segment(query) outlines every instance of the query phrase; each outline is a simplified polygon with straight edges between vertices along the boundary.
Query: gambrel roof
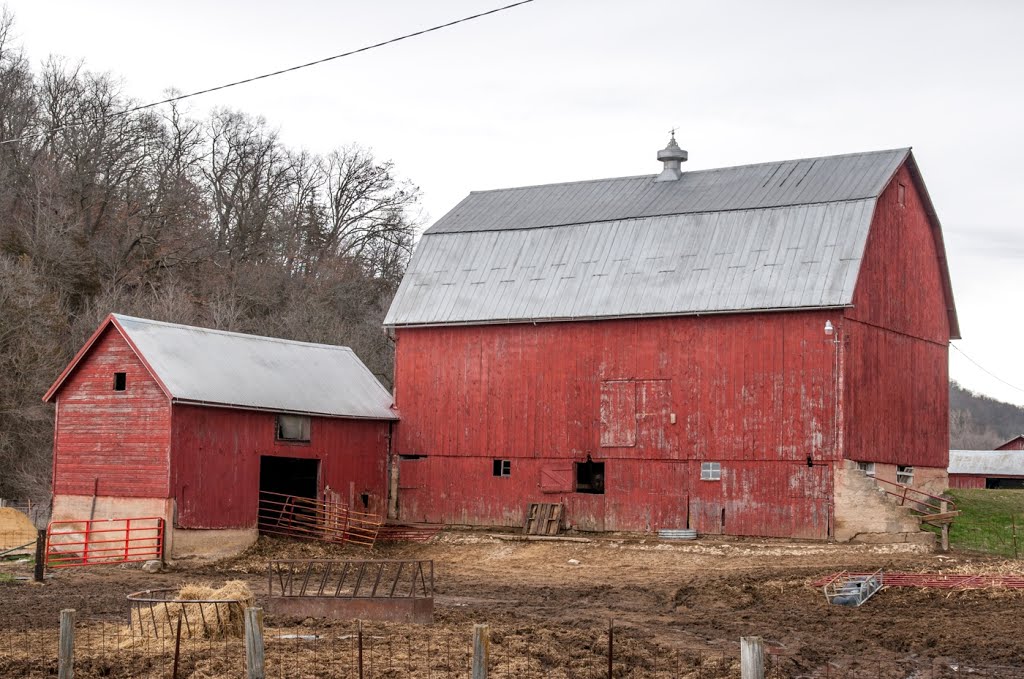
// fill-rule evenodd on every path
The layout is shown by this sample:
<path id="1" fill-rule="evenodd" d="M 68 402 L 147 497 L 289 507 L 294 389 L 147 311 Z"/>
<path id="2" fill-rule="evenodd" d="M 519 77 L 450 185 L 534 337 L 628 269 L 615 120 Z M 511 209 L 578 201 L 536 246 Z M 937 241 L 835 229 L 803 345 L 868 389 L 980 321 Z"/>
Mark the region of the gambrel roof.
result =
<path id="1" fill-rule="evenodd" d="M 64 382 L 102 333 L 111 326 L 123 336 L 173 402 L 337 417 L 397 420 L 391 395 L 349 347 L 300 342 L 196 327 L 110 314 L 46 394 L 44 400 L 52 400 Z"/>
<path id="2" fill-rule="evenodd" d="M 653 175 L 473 192 L 423 234 L 384 324 L 398 326 L 526 322 L 838 307 L 851 305 L 876 201 L 899 168 L 909 162 L 934 222 L 949 304 L 951 335 L 959 336 L 938 225 L 909 148 L 689 172 L 676 181 L 656 182 Z"/>

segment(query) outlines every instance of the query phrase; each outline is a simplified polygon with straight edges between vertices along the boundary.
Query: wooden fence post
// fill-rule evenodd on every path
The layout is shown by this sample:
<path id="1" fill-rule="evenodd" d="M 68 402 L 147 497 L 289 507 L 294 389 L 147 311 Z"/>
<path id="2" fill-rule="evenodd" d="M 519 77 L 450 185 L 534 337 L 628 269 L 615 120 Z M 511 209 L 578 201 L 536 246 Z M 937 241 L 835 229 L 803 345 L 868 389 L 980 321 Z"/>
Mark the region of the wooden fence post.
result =
<path id="1" fill-rule="evenodd" d="M 487 679 L 489 652 L 489 627 L 485 624 L 474 624 L 473 640 L 472 679 Z"/>
<path id="2" fill-rule="evenodd" d="M 742 637 L 740 641 L 741 645 L 741 675 L 742 679 L 764 679 L 765 675 L 764 666 L 764 651 L 762 638 L 758 637 Z"/>
<path id="3" fill-rule="evenodd" d="M 1018 542 L 1017 535 L 1016 519 L 1016 515 L 1012 514 L 1011 513 L 1012 535 L 1014 555 L 1014 559 L 1019 558 Z"/>
<path id="4" fill-rule="evenodd" d="M 35 582 L 43 582 L 45 565 L 47 533 L 46 529 L 38 529 L 35 553 L 34 578 Z"/>
<path id="5" fill-rule="evenodd" d="M 608 645 L 608 679 L 613 679 L 613 665 L 614 643 L 614 620 L 609 620 Z"/>
<path id="6" fill-rule="evenodd" d="M 363 641 L 363 631 L 361 619 L 357 619 L 357 635 L 358 655 L 357 659 L 358 665 L 358 675 L 359 679 L 364 679 Z"/>
<path id="7" fill-rule="evenodd" d="M 265 679 L 264 647 L 263 636 L 263 609 L 255 607 L 245 608 L 245 640 L 247 679 Z"/>
<path id="8" fill-rule="evenodd" d="M 940 527 L 941 531 L 941 549 L 944 553 L 949 551 L 949 540 L 950 520 L 944 520 Z M 942 499 L 940 506 L 941 513 L 945 514 L 948 510 L 948 502 Z"/>
<path id="9" fill-rule="evenodd" d="M 75 609 L 63 609 L 60 613 L 58 675 L 59 679 L 73 679 L 74 675 L 74 631 Z"/>

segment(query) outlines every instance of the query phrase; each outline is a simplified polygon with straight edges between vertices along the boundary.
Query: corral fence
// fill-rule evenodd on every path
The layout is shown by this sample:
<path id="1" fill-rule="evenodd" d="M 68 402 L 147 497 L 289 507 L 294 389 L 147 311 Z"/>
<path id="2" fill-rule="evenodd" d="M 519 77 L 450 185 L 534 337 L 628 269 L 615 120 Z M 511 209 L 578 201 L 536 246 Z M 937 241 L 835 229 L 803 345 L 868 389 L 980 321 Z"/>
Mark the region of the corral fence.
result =
<path id="1" fill-rule="evenodd" d="M 969 520 L 959 519 L 953 524 L 950 537 L 952 547 L 959 549 L 1001 556 L 1005 558 L 1018 559 L 1024 557 L 1024 514 L 992 514 L 984 517 L 973 517 Z"/>
<path id="2" fill-rule="evenodd" d="M 323 500 L 283 494 L 267 491 L 259 491 L 258 526 L 260 534 L 291 538 L 320 541 L 338 544 L 355 544 L 372 549 L 385 518 L 376 514 L 356 511 L 336 499 Z"/>
<path id="3" fill-rule="evenodd" d="M 860 656 L 827 659 L 789 655 L 784 648 L 749 636 L 725 649 L 713 651 L 670 648 L 653 642 L 643 631 L 629 628 L 554 630 L 518 625 L 479 625 L 460 631 L 429 627 L 353 622 L 282 627 L 264 623 L 261 609 L 251 608 L 245 610 L 244 637 L 189 637 L 184 634 L 154 636 L 127 625 L 104 620 L 76 619 L 74 611 L 61 611 L 60 631 L 13 625 L 0 630 L 0 670 L 8 677 L 62 677 L 156 677 L 170 679 L 191 677 L 266 679 L 304 677 L 380 679 L 402 677 L 437 679 L 761 679 L 948 679 L 959 677 L 1022 679 L 1024 671 L 1021 667 L 970 666 L 939 659 L 915 658 L 900 662 Z"/>
<path id="4" fill-rule="evenodd" d="M 164 545 L 164 520 L 159 517 L 132 517 L 134 518 L 51 521 L 47 529 L 45 557 L 46 568 L 56 568 L 141 562 L 151 560 L 162 560 Z"/>

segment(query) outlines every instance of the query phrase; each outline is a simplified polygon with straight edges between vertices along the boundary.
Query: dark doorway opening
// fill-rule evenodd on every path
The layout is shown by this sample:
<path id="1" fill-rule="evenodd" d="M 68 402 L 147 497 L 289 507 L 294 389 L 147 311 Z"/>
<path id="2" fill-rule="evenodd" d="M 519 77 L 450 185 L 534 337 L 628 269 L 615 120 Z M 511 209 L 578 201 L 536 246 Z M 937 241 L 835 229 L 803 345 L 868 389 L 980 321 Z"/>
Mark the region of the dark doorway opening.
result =
<path id="1" fill-rule="evenodd" d="M 306 515 L 314 515 L 318 493 L 319 460 L 313 459 L 270 456 L 261 456 L 260 461 L 259 502 L 259 524 L 261 529 L 267 526 L 276 526 L 284 522 L 292 522 Z"/>
<path id="2" fill-rule="evenodd" d="M 1024 479 L 1020 478 L 986 478 L 985 489 L 1024 489 Z"/>
<path id="3" fill-rule="evenodd" d="M 605 490 L 604 462 L 594 462 L 588 458 L 587 462 L 575 463 L 575 479 L 576 477 L 575 490 L 579 493 L 604 494 Z"/>

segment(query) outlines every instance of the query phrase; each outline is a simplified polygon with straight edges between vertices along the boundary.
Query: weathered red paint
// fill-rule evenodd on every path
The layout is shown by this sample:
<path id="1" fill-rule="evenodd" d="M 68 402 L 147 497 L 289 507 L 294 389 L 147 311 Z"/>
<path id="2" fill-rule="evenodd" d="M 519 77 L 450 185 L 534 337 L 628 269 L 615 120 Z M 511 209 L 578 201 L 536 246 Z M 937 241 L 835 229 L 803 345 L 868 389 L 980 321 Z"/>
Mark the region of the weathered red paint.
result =
<path id="1" fill-rule="evenodd" d="M 396 329 L 396 402 L 403 419 L 396 427 L 395 451 L 405 457 L 399 465 L 399 513 L 405 521 L 519 525 L 529 502 L 562 501 L 570 524 L 593 530 L 649 530 L 690 525 L 701 532 L 822 538 L 830 535 L 833 467 L 842 458 L 945 468 L 948 456 L 948 307 L 933 223 L 907 166 L 901 169 L 878 202 L 852 308 L 687 317 Z M 605 462 L 605 494 L 574 493 L 573 462 Z M 721 481 L 701 481 L 703 461 L 721 463 Z M 492 459 L 512 459 L 511 478 L 493 477 Z M 826 336 L 826 320 L 835 330 Z"/>
<path id="2" fill-rule="evenodd" d="M 844 403 L 846 456 L 853 460 L 944 468 L 948 466 L 948 345 L 950 334 L 946 301 L 933 226 L 923 207 L 921 195 L 907 167 L 901 168 L 878 201 L 854 298 L 854 307 L 845 311 L 845 386 Z M 905 205 L 899 203 L 899 184 L 904 185 Z"/>
<path id="3" fill-rule="evenodd" d="M 95 340 L 90 351 L 83 357 L 56 394 L 57 425 L 55 432 L 53 493 L 61 495 L 94 495 L 129 497 L 168 497 L 171 407 L 170 400 L 116 328 L 109 326 Z M 114 372 L 126 372 L 126 391 L 113 391 Z"/>
<path id="4" fill-rule="evenodd" d="M 328 488 L 338 493 L 346 503 L 362 508 L 360 495 L 368 494 L 368 511 L 383 514 L 386 509 L 386 471 L 389 423 L 382 421 L 311 417 L 310 443 L 279 442 L 275 435 L 275 414 L 263 412 L 175 404 L 173 413 L 172 432 L 173 464 L 171 478 L 177 514 L 175 525 L 186 528 L 246 528 L 256 525 L 261 456 L 268 455 L 321 460 L 319 486 L 321 495 Z"/>
<path id="5" fill-rule="evenodd" d="M 963 489 L 984 489 L 986 486 L 986 477 L 966 474 L 949 474 L 949 487 Z"/>
<path id="6" fill-rule="evenodd" d="M 1020 435 L 1012 439 L 995 448 L 995 450 L 1024 450 L 1024 435 Z"/>
<path id="7" fill-rule="evenodd" d="M 806 312 L 446 328 L 400 329 L 397 333 L 396 398 L 404 418 L 397 428 L 396 451 L 427 458 L 400 462 L 399 509 L 403 520 L 485 524 L 519 524 L 527 503 L 560 499 L 572 524 L 590 530 L 647 530 L 688 525 L 706 533 L 826 537 L 829 529 L 830 461 L 836 459 L 836 345 L 822 332 L 826 320 L 840 321 L 837 313 Z M 573 493 L 573 463 L 588 459 L 605 463 L 605 495 Z M 721 481 L 700 481 L 700 461 L 722 462 Z M 492 475 L 492 459 L 513 459 L 511 478 Z"/>

